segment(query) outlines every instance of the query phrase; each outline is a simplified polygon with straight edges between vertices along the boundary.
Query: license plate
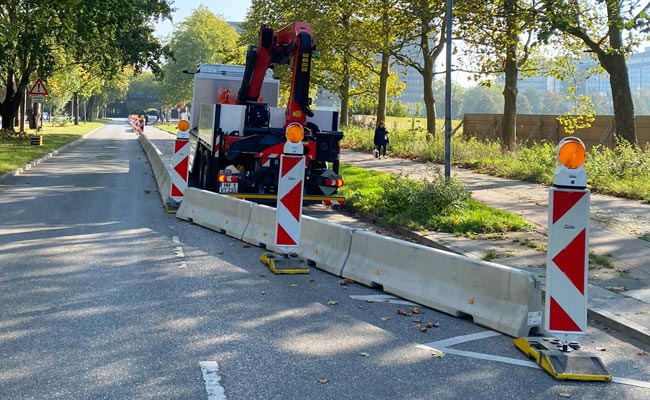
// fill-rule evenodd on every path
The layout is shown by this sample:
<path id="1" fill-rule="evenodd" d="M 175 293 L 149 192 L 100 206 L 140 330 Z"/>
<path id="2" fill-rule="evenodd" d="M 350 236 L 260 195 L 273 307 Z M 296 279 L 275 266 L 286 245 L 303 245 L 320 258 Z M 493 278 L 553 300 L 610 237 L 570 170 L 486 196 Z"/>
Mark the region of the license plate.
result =
<path id="1" fill-rule="evenodd" d="M 227 182 L 225 183 L 221 183 L 219 189 L 219 193 L 223 193 L 227 194 L 238 193 L 238 183 Z"/>

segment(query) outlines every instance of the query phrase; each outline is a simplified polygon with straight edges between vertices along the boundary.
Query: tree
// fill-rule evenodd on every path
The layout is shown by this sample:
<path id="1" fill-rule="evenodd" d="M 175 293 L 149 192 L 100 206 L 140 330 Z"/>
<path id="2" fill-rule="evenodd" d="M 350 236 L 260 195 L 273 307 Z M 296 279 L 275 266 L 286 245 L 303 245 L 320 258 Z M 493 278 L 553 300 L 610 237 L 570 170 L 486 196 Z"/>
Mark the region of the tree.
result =
<path id="1" fill-rule="evenodd" d="M 446 28 L 444 15 L 445 1 L 412 0 L 405 3 L 405 14 L 413 23 L 412 27 L 403 31 L 402 42 L 409 43 L 414 47 L 405 47 L 403 51 L 395 56 L 404 65 L 412 68 L 422 75 L 424 83 L 423 96 L 425 104 L 427 123 L 427 132 L 434 136 L 436 131 L 436 104 L 433 89 L 433 83 L 436 61 L 444 49 Z"/>
<path id="2" fill-rule="evenodd" d="M 460 35 L 468 44 L 467 48 L 474 66 L 478 67 L 477 72 L 481 75 L 491 76 L 504 73 L 503 104 L 502 146 L 506 150 L 514 150 L 516 146 L 516 126 L 517 104 L 519 74 L 529 60 L 530 53 L 537 44 L 535 39 L 536 31 L 536 0 L 498 0 L 493 2 L 472 1 L 467 3 L 463 3 L 460 19 L 467 28 L 462 30 Z"/>
<path id="3" fill-rule="evenodd" d="M 154 37 L 152 21 L 170 17 L 170 0 L 89 0 L 81 2 L 76 0 L 5 0 L 0 5 L 0 77 L 7 94 L 0 104 L 0 115 L 2 119 L 2 129 L 13 130 L 13 121 L 28 84 L 37 76 L 48 79 L 57 67 L 54 54 L 60 51 L 71 55 L 72 61 L 87 71 L 94 68 L 102 72 L 102 77 L 113 77 L 127 64 L 139 69 L 146 67 L 159 73 L 158 63 L 167 51 Z"/>
<path id="4" fill-rule="evenodd" d="M 542 37 L 547 38 L 556 32 L 564 33 L 580 41 L 595 58 L 609 75 L 612 95 L 616 133 L 623 139 L 633 144 L 637 143 L 634 118 L 634 105 L 630 88 L 628 71 L 625 59 L 639 42 L 639 32 L 647 31 L 648 12 L 650 2 L 639 8 L 635 0 L 607 0 L 594 2 L 586 0 L 543 0 L 542 21 L 546 24 Z"/>
<path id="5" fill-rule="evenodd" d="M 244 48 L 238 44 L 239 36 L 234 28 L 227 23 L 223 17 L 215 15 L 206 6 L 198 6 L 172 33 L 169 47 L 174 55 L 174 59 L 168 59 L 163 68 L 165 77 L 162 81 L 159 93 L 163 104 L 170 105 L 178 103 L 188 104 L 191 100 L 193 87 L 191 75 L 183 73 L 184 70 L 192 72 L 196 70 L 199 63 L 236 64 L 242 64 L 245 52 Z"/>

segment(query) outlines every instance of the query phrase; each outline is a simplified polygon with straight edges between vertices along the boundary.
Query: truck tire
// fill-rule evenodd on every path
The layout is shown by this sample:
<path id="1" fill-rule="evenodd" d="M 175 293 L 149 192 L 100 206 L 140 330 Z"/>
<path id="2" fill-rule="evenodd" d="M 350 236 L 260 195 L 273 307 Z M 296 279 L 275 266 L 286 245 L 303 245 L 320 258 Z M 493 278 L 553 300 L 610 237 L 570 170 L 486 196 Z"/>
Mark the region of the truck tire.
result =
<path id="1" fill-rule="evenodd" d="M 212 169 L 213 171 L 211 159 L 208 152 L 204 151 L 202 155 L 200 175 L 200 188 L 206 190 L 212 190 L 214 187 L 213 182 Z"/>

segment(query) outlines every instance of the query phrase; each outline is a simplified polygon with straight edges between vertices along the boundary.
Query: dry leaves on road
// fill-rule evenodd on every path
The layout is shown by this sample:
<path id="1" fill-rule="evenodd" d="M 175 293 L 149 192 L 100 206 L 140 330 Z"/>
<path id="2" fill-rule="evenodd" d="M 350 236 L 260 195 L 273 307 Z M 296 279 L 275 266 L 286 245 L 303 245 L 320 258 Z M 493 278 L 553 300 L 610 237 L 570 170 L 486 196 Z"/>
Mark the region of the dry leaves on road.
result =
<path id="1" fill-rule="evenodd" d="M 317 382 L 323 384 L 327 384 L 329 382 L 329 378 L 325 377 L 319 377 L 315 379 Z"/>
<path id="2" fill-rule="evenodd" d="M 329 301 L 328 300 L 327 305 L 336 305 L 339 303 L 335 301 Z"/>
<path id="3" fill-rule="evenodd" d="M 338 285 L 344 285 L 342 286 L 353 284 L 356 282 L 351 279 L 350 279 L 344 278 L 346 279 L 342 279 L 337 282 Z"/>

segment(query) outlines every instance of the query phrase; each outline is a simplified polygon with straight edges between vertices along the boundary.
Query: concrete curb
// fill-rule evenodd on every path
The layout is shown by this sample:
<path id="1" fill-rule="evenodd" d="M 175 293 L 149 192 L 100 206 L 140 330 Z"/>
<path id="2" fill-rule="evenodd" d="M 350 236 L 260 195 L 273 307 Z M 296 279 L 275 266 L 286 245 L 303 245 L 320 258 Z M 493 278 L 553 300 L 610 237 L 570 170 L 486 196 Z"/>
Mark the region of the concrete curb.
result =
<path id="1" fill-rule="evenodd" d="M 19 175 L 46 161 L 50 159 L 56 155 L 63 152 L 85 140 L 86 137 L 94 133 L 98 130 L 104 126 L 100 126 L 85 134 L 71 142 L 43 156 L 36 160 L 32 161 L 24 166 L 14 171 L 11 171 L 4 174 L 0 175 L 0 183 L 2 183 L 6 180 L 17 175 Z"/>

